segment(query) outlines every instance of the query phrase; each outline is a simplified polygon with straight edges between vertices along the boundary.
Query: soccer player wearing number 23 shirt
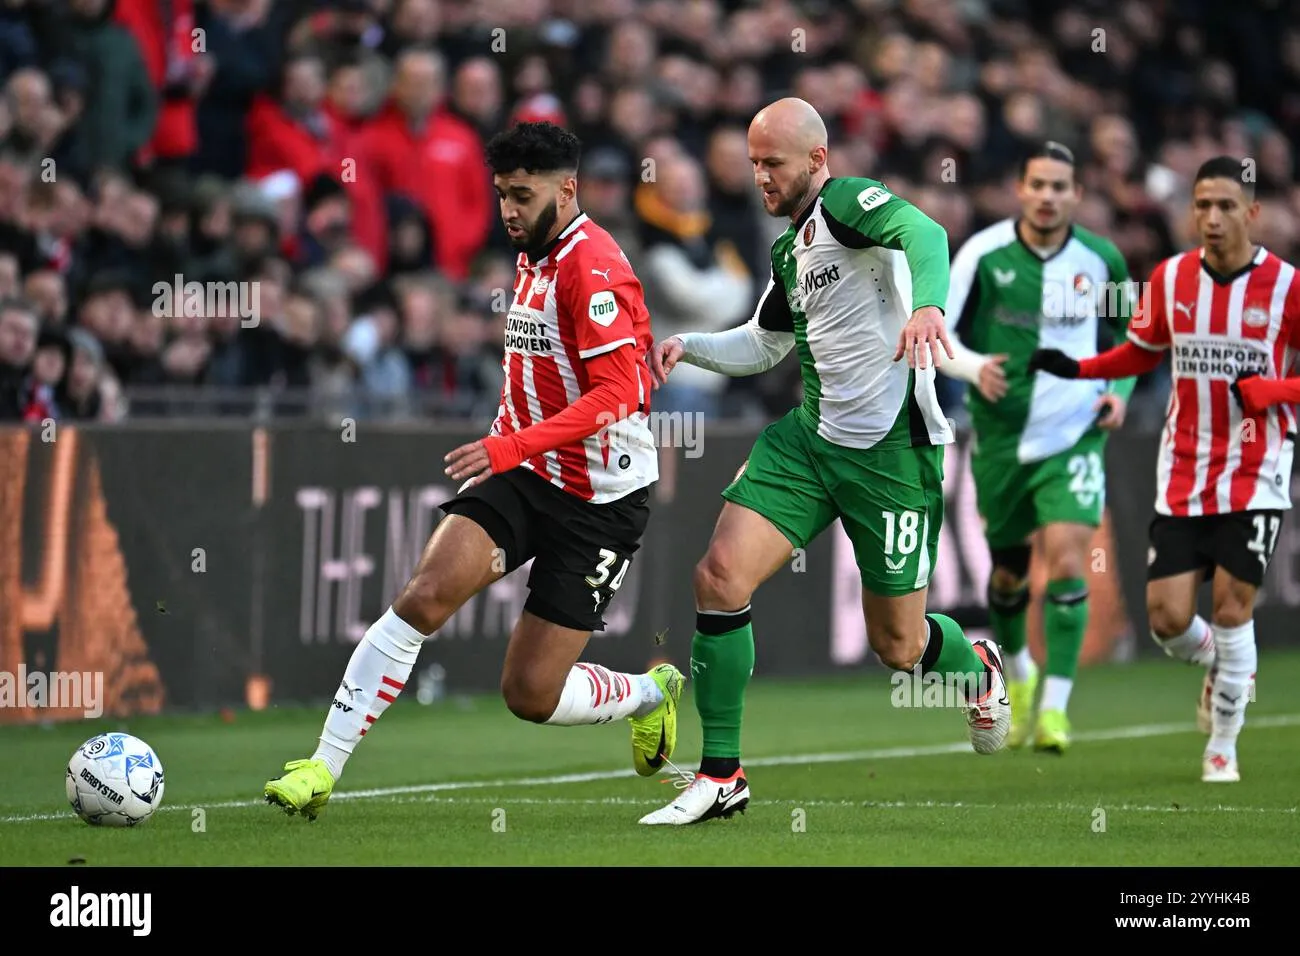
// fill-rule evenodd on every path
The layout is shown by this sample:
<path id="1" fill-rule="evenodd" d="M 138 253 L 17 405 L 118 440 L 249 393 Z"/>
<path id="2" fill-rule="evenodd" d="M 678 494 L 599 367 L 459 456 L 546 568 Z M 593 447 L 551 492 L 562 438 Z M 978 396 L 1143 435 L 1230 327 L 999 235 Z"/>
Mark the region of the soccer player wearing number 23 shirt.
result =
<path id="1" fill-rule="evenodd" d="M 1173 386 L 1157 464 L 1158 486 L 1148 560 L 1147 610 L 1152 636 L 1170 656 L 1207 668 L 1198 708 L 1198 723 L 1209 738 L 1202 757 L 1203 782 L 1234 782 L 1240 779 L 1236 747 L 1255 680 L 1257 653 L 1253 622 L 1254 604 L 1276 544 L 1283 516 L 1291 506 L 1290 489 L 1300 378 L 1291 374 L 1300 346 L 1300 286 L 1293 266 L 1249 240 L 1249 228 L 1260 212 L 1245 162 L 1222 156 L 1203 163 L 1193 185 L 1193 214 L 1202 247 L 1172 256 L 1154 267 L 1129 329 L 1127 343 L 1080 362 L 1054 350 L 1039 350 L 1030 367 L 1061 377 L 1114 379 L 1154 370 L 1167 350 L 1172 353 Z M 1210 576 L 1213 581 L 1212 620 L 1208 623 L 1195 612 L 1198 587 Z"/>

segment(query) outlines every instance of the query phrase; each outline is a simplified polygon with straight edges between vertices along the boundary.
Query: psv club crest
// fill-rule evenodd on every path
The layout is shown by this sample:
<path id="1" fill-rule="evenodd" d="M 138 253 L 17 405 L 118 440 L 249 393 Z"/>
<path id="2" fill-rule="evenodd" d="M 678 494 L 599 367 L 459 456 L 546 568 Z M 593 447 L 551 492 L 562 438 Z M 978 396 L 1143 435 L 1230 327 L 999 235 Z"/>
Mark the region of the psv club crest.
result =
<path id="1" fill-rule="evenodd" d="M 1257 304 L 1253 304 L 1244 308 L 1242 315 L 1242 320 L 1244 325 L 1257 328 L 1267 326 L 1270 320 L 1270 314 L 1267 307 Z"/>

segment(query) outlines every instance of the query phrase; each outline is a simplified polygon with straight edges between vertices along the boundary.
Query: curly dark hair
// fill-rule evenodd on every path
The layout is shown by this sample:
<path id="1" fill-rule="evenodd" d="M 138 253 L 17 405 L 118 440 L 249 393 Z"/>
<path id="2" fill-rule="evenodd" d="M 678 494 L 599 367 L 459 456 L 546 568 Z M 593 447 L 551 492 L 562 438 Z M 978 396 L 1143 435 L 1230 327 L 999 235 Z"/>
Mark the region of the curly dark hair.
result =
<path id="1" fill-rule="evenodd" d="M 576 172 L 583 146 L 576 135 L 550 122 L 518 123 L 495 136 L 487 144 L 485 151 L 487 164 L 494 174 L 507 174 L 521 168 L 529 173 Z"/>

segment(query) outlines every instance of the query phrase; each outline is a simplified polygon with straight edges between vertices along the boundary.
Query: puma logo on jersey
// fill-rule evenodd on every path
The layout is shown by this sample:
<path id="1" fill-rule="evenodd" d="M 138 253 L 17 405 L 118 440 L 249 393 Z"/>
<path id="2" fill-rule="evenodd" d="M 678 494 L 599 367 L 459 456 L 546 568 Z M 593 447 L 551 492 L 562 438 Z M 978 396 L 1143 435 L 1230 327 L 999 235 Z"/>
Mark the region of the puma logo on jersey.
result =
<path id="1" fill-rule="evenodd" d="M 1181 312 L 1190 318 L 1192 316 L 1194 305 L 1190 303 L 1175 302 L 1175 306 L 1174 307 L 1176 312 Z"/>
<path id="2" fill-rule="evenodd" d="M 599 270 L 592 268 L 591 271 L 593 275 L 597 275 L 602 276 L 607 283 L 609 280 L 609 274 L 611 270 Z"/>

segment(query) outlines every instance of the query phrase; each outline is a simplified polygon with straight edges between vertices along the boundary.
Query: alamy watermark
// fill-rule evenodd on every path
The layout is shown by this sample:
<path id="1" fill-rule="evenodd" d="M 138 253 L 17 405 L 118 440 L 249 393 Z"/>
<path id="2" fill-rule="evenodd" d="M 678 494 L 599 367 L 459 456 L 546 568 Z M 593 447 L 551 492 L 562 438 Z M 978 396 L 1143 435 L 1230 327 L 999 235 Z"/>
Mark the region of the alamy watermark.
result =
<path id="1" fill-rule="evenodd" d="M 897 708 L 941 708 L 964 709 L 983 698 L 989 690 L 991 675 L 986 671 L 978 673 L 949 673 L 931 672 L 923 675 L 919 664 L 910 671 L 895 671 L 891 676 L 891 705 Z"/>
<path id="2" fill-rule="evenodd" d="M 72 710 L 81 710 L 84 716 L 92 719 L 102 716 L 104 699 L 103 691 L 104 677 L 103 672 L 54 671 L 50 672 L 29 671 L 23 663 L 16 672 L 0 671 L 0 708 L 30 708 Z"/>
<path id="3" fill-rule="evenodd" d="M 703 453 L 704 414 L 700 413 L 676 411 L 669 412 L 653 411 L 641 416 L 653 437 L 655 446 L 684 449 L 686 458 L 700 458 Z M 621 407 L 617 412 L 602 412 L 597 415 L 596 420 L 599 430 L 618 430 L 620 422 L 631 417 L 633 412 Z"/>
<path id="4" fill-rule="evenodd" d="M 260 281 L 199 282 L 195 280 L 187 281 L 178 272 L 171 283 L 160 281 L 152 286 L 154 298 L 152 309 L 154 315 L 162 318 L 183 317 L 208 319 L 223 316 L 237 316 L 242 328 L 252 328 L 260 325 Z"/>

